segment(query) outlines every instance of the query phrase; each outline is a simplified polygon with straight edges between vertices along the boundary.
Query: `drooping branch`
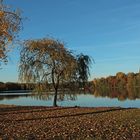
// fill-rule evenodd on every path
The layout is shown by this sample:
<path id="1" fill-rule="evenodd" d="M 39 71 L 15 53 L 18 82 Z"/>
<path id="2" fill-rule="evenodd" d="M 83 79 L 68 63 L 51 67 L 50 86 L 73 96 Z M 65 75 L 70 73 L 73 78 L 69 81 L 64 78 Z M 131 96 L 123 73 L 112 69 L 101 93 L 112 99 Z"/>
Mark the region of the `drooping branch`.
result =
<path id="1" fill-rule="evenodd" d="M 15 11 L 3 4 L 3 1 L 0 1 L 0 63 L 5 62 L 7 62 L 7 52 L 12 49 L 10 47 L 11 45 L 14 41 L 17 35 L 21 28 L 21 21 L 22 19 L 20 13 L 16 13 Z"/>

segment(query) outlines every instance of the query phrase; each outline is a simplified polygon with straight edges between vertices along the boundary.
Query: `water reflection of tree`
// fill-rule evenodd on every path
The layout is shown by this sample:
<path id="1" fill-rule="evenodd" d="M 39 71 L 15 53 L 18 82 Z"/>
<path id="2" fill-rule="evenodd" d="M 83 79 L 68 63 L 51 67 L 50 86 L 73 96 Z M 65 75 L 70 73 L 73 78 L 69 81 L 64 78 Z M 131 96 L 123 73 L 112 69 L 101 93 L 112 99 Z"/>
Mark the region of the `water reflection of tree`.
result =
<path id="1" fill-rule="evenodd" d="M 77 100 L 77 97 L 82 94 L 87 95 L 91 94 L 95 96 L 96 97 L 107 97 L 112 98 L 110 99 L 116 98 L 121 101 L 123 101 L 127 99 L 133 100 L 138 99 L 140 99 L 140 89 L 139 87 L 135 87 L 129 86 L 130 87 L 120 89 L 118 88 L 113 89 L 105 88 L 96 88 L 93 92 L 89 93 L 90 92 L 70 91 L 60 91 L 58 98 L 58 101 L 73 101 Z M 37 100 L 45 100 L 49 101 L 53 100 L 54 93 L 52 92 L 46 92 L 42 93 L 39 94 L 39 93 L 34 94 L 36 93 L 29 95 L 31 94 L 23 95 L 8 95 L 8 96 L 6 95 L 0 96 L 0 100 L 4 100 L 7 99 L 5 100 L 17 99 L 23 97 L 28 97 L 26 98 L 30 97 Z"/>
<path id="2" fill-rule="evenodd" d="M 119 89 L 120 88 L 114 89 L 108 89 L 110 88 L 106 89 L 108 88 L 105 89 L 101 88 L 97 88 L 94 92 L 94 96 L 97 97 L 104 97 L 115 98 L 119 98 L 117 99 L 122 101 L 128 99 L 132 100 L 139 99 L 140 99 L 140 88 L 136 87 L 138 88 L 134 87 L 127 87 L 129 88 L 125 88 Z"/>
<path id="3" fill-rule="evenodd" d="M 71 91 L 63 91 L 65 92 L 60 92 L 58 95 L 58 99 L 56 100 L 61 101 L 66 101 L 73 100 L 73 101 L 77 100 L 77 93 L 75 92 L 71 92 L 73 91 L 69 92 Z M 30 96 L 34 99 L 41 100 L 53 100 L 54 94 L 52 93 L 44 93 L 42 94 L 38 94 Z"/>
<path id="4" fill-rule="evenodd" d="M 6 100 L 17 99 L 23 97 L 28 97 L 32 95 L 1 95 L 0 98 L 0 100 Z"/>
<path id="5" fill-rule="evenodd" d="M 121 88 L 115 88 L 111 89 L 107 87 L 104 86 L 103 88 L 95 88 L 95 90 L 89 93 L 90 92 L 86 92 L 80 91 L 82 92 L 76 91 L 66 91 L 60 92 L 58 97 L 58 101 L 62 101 L 77 100 L 77 96 L 82 95 L 80 94 L 84 94 L 87 95 L 92 94 L 96 97 L 107 97 L 112 98 L 110 99 L 116 98 L 121 101 L 123 101 L 127 99 L 133 100 L 138 99 L 140 99 L 140 88 L 132 87 L 125 88 L 119 89 Z M 31 97 L 39 100 L 52 100 L 53 98 L 53 93 L 47 94 L 49 93 L 45 93 L 41 94 L 36 94 L 34 97 L 34 95 Z"/>

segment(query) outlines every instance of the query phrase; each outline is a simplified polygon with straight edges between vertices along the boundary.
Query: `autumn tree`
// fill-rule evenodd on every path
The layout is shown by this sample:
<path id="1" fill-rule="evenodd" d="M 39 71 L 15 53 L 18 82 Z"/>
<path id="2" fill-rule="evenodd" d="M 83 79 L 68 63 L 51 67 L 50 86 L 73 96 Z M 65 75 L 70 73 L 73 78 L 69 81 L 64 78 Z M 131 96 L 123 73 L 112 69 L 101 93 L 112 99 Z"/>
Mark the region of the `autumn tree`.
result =
<path id="1" fill-rule="evenodd" d="M 125 73 L 121 72 L 118 72 L 116 75 L 117 83 L 117 87 L 121 89 L 125 88 L 126 86 L 127 81 L 127 77 L 126 77 Z"/>
<path id="2" fill-rule="evenodd" d="M 115 89 L 117 86 L 117 80 L 115 76 L 108 76 L 106 79 L 109 87 L 111 88 L 109 89 Z"/>
<path id="3" fill-rule="evenodd" d="M 131 72 L 127 74 L 127 85 L 126 83 L 127 88 L 136 86 L 136 78 L 134 73 L 132 72 Z"/>
<path id="4" fill-rule="evenodd" d="M 135 77 L 136 77 L 136 87 L 140 87 L 140 72 L 138 73 L 137 73 Z"/>
<path id="5" fill-rule="evenodd" d="M 7 62 L 7 52 L 8 52 L 10 48 L 9 49 L 10 44 L 12 44 L 17 34 L 21 28 L 21 19 L 20 12 L 18 10 L 14 10 L 3 4 L 3 0 L 0 0 L 0 65 L 3 62 Z"/>
<path id="6" fill-rule="evenodd" d="M 75 56 L 73 55 L 71 51 L 67 50 L 64 46 L 64 44 L 57 40 L 51 39 L 42 39 L 38 40 L 31 40 L 25 41 L 24 45 L 21 51 L 20 65 L 19 70 L 19 77 L 21 81 L 28 82 L 40 83 L 41 82 L 47 82 L 53 84 L 53 87 L 55 91 L 53 105 L 57 107 L 57 97 L 59 85 L 63 83 L 67 83 L 72 81 L 76 79 L 77 71 L 77 60 Z"/>

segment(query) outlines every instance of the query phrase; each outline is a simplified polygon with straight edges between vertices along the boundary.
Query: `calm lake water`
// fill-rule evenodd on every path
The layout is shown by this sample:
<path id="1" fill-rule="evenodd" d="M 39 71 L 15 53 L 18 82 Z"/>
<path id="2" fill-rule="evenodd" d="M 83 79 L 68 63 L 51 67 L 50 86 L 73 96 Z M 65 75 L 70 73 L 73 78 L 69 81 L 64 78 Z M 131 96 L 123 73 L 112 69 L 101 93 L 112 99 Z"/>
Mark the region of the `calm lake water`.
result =
<path id="1" fill-rule="evenodd" d="M 98 96 L 96 95 L 98 94 L 85 94 L 81 93 L 83 94 L 59 94 L 58 99 L 58 105 L 61 106 L 72 106 L 91 107 L 119 107 L 126 107 L 124 108 L 131 107 L 135 107 L 140 108 L 140 98 L 131 99 L 122 97 L 109 97 L 104 95 L 104 97 Z M 34 95 L 30 95 L 30 93 L 19 92 L 15 93 L 16 92 L 12 92 L 8 93 L 0 93 L 0 104 L 9 104 L 25 106 L 52 106 L 53 102 L 53 94 L 51 93 L 52 94 Z"/>

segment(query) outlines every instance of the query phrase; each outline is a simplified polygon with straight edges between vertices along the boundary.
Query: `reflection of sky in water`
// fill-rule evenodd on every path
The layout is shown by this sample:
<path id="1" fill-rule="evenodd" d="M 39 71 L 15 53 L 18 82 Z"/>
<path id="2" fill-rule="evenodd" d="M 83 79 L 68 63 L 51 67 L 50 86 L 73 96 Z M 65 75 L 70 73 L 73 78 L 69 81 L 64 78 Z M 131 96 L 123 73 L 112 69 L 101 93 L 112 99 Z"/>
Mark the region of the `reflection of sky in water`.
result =
<path id="1" fill-rule="evenodd" d="M 67 100 L 62 101 L 58 101 L 58 105 L 61 106 L 75 106 L 92 107 L 104 106 L 109 107 L 113 106 L 128 107 L 136 107 L 140 108 L 140 99 L 132 100 L 128 100 L 120 101 L 116 98 L 111 99 L 106 97 L 94 97 L 93 95 L 87 94 L 86 95 L 82 94 L 80 95 L 76 95 L 76 96 L 75 100 L 70 100 L 70 98 L 67 102 Z M 53 102 L 53 98 L 50 97 L 48 101 L 46 97 L 46 100 L 42 100 L 38 98 L 28 96 L 26 97 L 20 96 L 22 97 L 14 98 L 9 98 L 11 99 L 6 98 L 2 100 L 0 100 L 0 104 L 11 104 L 27 106 L 52 106 Z"/>

